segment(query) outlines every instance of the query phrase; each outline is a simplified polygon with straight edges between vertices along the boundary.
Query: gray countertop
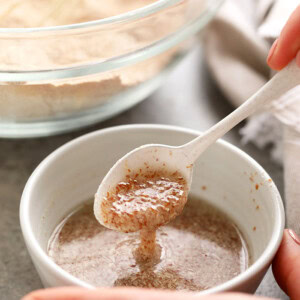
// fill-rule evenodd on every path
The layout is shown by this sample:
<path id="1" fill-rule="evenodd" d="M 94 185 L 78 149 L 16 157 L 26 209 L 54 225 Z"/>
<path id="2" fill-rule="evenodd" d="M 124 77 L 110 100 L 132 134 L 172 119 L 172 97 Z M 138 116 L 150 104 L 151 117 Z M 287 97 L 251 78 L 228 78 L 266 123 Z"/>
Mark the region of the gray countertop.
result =
<path id="1" fill-rule="evenodd" d="M 20 229 L 18 213 L 21 194 L 27 179 L 38 164 L 49 154 L 58 147 L 70 140 L 88 132 L 106 127 L 124 124 L 139 123 L 158 123 L 182 126 L 200 130 L 205 130 L 232 111 L 233 107 L 228 103 L 210 76 L 201 53 L 201 49 L 194 49 L 172 74 L 161 88 L 145 101 L 126 112 L 110 120 L 87 129 L 59 136 L 46 138 L 22 140 L 0 140 L 0 242 L 0 299 L 11 300 L 18 299 L 32 290 L 43 288 L 25 247 Z M 271 161 L 268 150 L 259 150 L 251 144 L 241 145 L 238 126 L 225 136 L 225 139 L 241 148 L 259 162 L 271 176 L 282 194 L 283 190 L 283 178 L 282 169 Z M 261 295 L 283 299 L 290 299 L 281 292 L 272 275 L 270 270 L 256 293 Z"/>

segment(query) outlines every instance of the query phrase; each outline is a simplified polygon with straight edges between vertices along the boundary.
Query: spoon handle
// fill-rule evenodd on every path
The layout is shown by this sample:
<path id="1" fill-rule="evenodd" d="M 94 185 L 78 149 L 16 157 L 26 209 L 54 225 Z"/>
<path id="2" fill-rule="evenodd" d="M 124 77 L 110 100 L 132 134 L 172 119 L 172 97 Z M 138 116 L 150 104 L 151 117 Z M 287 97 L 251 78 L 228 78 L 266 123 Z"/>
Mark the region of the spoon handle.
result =
<path id="1" fill-rule="evenodd" d="M 190 162 L 193 163 L 203 151 L 205 151 L 209 146 L 243 120 L 260 108 L 269 103 L 273 100 L 278 98 L 286 92 L 299 84 L 300 84 L 300 69 L 297 65 L 294 59 L 289 65 L 279 72 L 259 90 L 246 101 L 225 118 L 213 126 L 197 138 L 182 146 L 182 150 L 186 151 L 190 158 Z"/>

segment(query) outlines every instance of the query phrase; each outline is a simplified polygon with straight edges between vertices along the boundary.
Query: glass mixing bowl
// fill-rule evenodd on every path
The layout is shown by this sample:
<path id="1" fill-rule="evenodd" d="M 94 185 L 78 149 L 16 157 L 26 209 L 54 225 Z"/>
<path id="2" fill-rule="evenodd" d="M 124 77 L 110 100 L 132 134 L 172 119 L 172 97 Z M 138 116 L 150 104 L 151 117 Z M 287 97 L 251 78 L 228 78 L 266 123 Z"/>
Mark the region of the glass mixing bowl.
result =
<path id="1" fill-rule="evenodd" d="M 49 27 L 23 28 L 0 28 L 0 136 L 11 138 L 45 136 L 68 131 L 95 123 L 108 118 L 129 108 L 144 99 L 160 86 L 166 76 L 190 49 L 196 33 L 204 27 L 213 17 L 223 0 L 160 0 L 146 6 L 118 15 L 89 22 Z"/>

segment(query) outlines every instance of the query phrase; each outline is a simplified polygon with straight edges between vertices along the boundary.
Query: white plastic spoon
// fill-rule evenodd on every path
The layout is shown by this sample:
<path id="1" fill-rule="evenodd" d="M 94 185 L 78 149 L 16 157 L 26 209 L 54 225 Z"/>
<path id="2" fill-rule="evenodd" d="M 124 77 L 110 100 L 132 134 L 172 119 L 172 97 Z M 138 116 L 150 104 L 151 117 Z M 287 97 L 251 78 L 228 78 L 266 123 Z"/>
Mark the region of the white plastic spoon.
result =
<path id="1" fill-rule="evenodd" d="M 120 182 L 124 181 L 129 169 L 134 172 L 138 172 L 141 167 L 144 170 L 146 164 L 154 170 L 163 170 L 164 168 L 172 172 L 179 171 L 185 179 L 190 188 L 192 177 L 193 164 L 197 159 L 208 147 L 225 134 L 236 125 L 259 109 L 273 100 L 278 98 L 286 92 L 299 84 L 300 84 L 300 69 L 294 60 L 289 65 L 279 72 L 257 92 L 243 104 L 222 120 L 216 124 L 197 138 L 188 143 L 178 147 L 154 144 L 144 145 L 133 150 L 117 161 L 104 178 L 97 191 L 94 204 L 94 213 L 98 221 L 103 225 L 112 229 L 119 230 L 116 226 L 109 224 L 103 222 L 103 216 L 101 208 L 102 201 L 105 201 L 107 193 Z"/>

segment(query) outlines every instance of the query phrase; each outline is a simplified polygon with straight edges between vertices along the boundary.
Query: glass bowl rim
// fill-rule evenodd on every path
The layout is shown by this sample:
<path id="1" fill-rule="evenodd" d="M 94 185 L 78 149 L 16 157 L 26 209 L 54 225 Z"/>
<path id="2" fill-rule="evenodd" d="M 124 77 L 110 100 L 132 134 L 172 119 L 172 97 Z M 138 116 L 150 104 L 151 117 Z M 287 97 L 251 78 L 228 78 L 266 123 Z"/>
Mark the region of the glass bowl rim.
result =
<path id="1" fill-rule="evenodd" d="M 127 66 L 131 64 L 141 62 L 165 51 L 178 44 L 188 37 L 196 33 L 199 29 L 207 24 L 212 18 L 225 0 L 208 0 L 206 8 L 200 15 L 184 24 L 173 33 L 157 41 L 146 46 L 128 53 L 116 56 L 105 60 L 93 61 L 83 64 L 79 64 L 71 66 L 65 66 L 57 68 L 34 70 L 0 70 L 0 84 L 6 84 L 10 83 L 19 84 L 38 82 L 42 82 L 52 80 L 57 80 L 80 77 L 109 71 Z M 115 16 L 109 18 L 63 26 L 32 28 L 19 28 L 16 32 L 14 28 L 0 28 L 0 41 L 2 33 L 7 34 L 13 33 L 10 37 L 14 38 L 14 34 L 18 36 L 23 33 L 26 39 L 26 33 L 38 33 L 42 30 L 42 34 L 49 35 L 59 28 L 61 31 L 73 29 L 73 30 L 92 27 L 103 22 L 107 25 L 110 20 L 116 20 L 110 24 L 119 24 L 126 20 L 134 20 L 139 19 L 160 11 L 165 8 L 171 7 L 175 4 L 190 0 L 158 0 L 157 2 L 126 13 Z"/>
<path id="2" fill-rule="evenodd" d="M 47 33 L 55 31 L 59 31 L 79 29 L 87 28 L 91 27 L 104 25 L 113 24 L 124 22 L 131 21 L 142 18 L 160 11 L 164 9 L 186 0 L 157 0 L 156 2 L 143 6 L 139 8 L 128 11 L 123 13 L 108 17 L 91 21 L 69 24 L 65 25 L 51 26 L 39 27 L 17 28 L 6 28 L 0 27 L 0 33 L 5 34 L 5 33 L 14 34 L 22 34 L 39 32 L 40 33 L 44 32 Z"/>

